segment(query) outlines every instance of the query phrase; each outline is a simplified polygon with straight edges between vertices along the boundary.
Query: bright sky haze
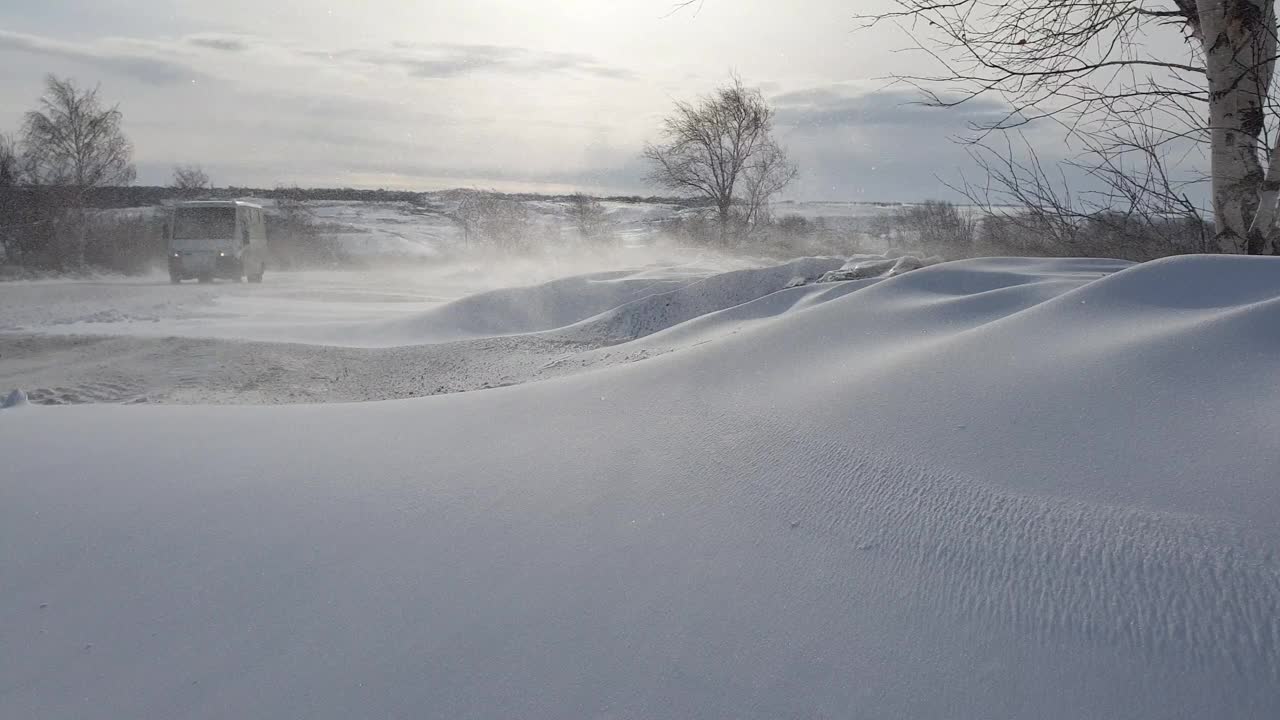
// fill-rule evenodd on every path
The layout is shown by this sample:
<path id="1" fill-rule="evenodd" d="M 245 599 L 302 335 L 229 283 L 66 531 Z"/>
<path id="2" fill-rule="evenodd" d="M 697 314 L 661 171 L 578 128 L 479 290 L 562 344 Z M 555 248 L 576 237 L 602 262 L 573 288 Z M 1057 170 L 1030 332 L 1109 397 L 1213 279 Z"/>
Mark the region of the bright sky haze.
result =
<path id="1" fill-rule="evenodd" d="M 951 142 L 970 119 L 1000 110 L 994 102 L 978 101 L 962 111 L 919 107 L 908 89 L 890 87 L 883 77 L 896 69 L 928 67 L 918 55 L 894 52 L 908 42 L 894 30 L 859 31 L 854 13 L 872 11 L 886 0 L 815 0 L 787 4 L 762 0 L 711 0 L 677 11 L 671 0 L 503 0 L 320 2 L 313 0 L 40 0 L 0 0 L 0 130 L 14 133 L 42 91 L 42 77 L 51 72 L 101 87 L 102 96 L 122 109 L 142 184 L 164 184 L 176 163 L 200 163 L 218 185 L 265 186 L 284 184 L 422 189 L 471 186 L 511 191 L 649 193 L 639 153 L 675 100 L 692 99 L 725 81 L 731 72 L 764 91 L 777 108 L 777 134 L 802 172 L 787 196 L 815 200 L 915 200 L 949 195 L 939 177 L 954 180 L 966 165 L 965 153 Z"/>

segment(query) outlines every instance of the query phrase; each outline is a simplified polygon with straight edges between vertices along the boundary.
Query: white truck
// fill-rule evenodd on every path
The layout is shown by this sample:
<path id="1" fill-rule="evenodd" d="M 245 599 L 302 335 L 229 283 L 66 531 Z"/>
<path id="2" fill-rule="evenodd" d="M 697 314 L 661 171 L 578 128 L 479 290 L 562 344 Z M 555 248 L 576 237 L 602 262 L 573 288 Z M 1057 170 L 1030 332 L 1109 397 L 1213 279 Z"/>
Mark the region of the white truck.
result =
<path id="1" fill-rule="evenodd" d="M 262 281 L 267 259 L 267 239 L 264 213 L 261 206 L 239 201 L 189 201 L 175 204 L 166 227 L 170 281 L 176 284 L 184 279 L 195 278 L 202 282 L 211 282 L 215 277 L 240 281 L 243 277 L 254 283 Z"/>

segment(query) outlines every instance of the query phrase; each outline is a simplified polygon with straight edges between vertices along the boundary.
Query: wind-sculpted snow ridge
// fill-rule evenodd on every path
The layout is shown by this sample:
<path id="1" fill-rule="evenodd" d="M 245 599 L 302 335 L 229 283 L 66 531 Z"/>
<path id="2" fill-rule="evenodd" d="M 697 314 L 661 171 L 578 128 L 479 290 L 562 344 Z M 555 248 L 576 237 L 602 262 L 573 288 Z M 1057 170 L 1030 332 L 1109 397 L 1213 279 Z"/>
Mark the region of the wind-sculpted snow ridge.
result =
<path id="1" fill-rule="evenodd" d="M 933 272 L 918 282 L 898 281 L 881 291 L 868 290 L 886 278 L 877 276 L 855 280 L 833 280 L 787 287 L 725 309 L 709 312 L 618 346 L 582 353 L 578 359 L 588 364 L 601 356 L 629 351 L 651 354 L 698 346 L 752 329 L 763 329 L 786 314 L 807 310 L 856 292 L 864 302 L 841 305 L 842 321 L 824 331 L 816 346 L 845 343 L 851 336 L 861 336 L 848 351 L 882 352 L 893 346 L 885 340 L 904 335 L 914 342 L 936 338 L 940 330 L 957 330 L 956 321 L 978 322 L 1011 314 L 1130 266 L 1129 262 L 1106 260 L 1049 260 L 994 258 L 952 264 Z M 692 293 L 694 285 L 605 315 L 639 316 L 659 299 L 664 306 L 669 298 Z M 598 329 L 600 318 L 593 318 L 580 325 Z M 783 369 L 791 366 L 781 359 Z"/>
<path id="2" fill-rule="evenodd" d="M 392 402 L 272 407 L 34 406 L 0 414 L 0 579 L 0 717 L 528 717 L 1272 718 L 1280 702 L 1280 385 L 1280 259 L 1204 256 L 1135 265 L 1102 260 L 996 258 L 934 265 L 891 278 L 791 287 L 780 270 L 777 289 L 616 347 L 681 346 L 651 359 L 519 386 Z"/>
<path id="3" fill-rule="evenodd" d="M 665 292 L 648 295 L 564 329 L 563 334 L 571 337 L 602 338 L 617 342 L 640 338 L 709 313 L 740 305 L 788 288 L 811 282 L 830 270 L 838 269 L 844 262 L 841 258 L 801 258 L 775 266 L 722 273 Z"/>
<path id="4" fill-rule="evenodd" d="M 682 273 L 678 267 L 657 271 L 620 271 L 571 277 L 533 286 L 501 289 L 469 296 L 414 316 L 347 331 L 343 341 L 349 344 L 388 345 L 447 342 L 462 339 L 548 332 L 576 342 L 616 343 L 638 338 L 708 313 L 746 303 L 788 287 L 815 281 L 821 275 L 844 264 L 839 258 L 802 258 L 778 265 L 716 273 Z"/>
<path id="5" fill-rule="evenodd" d="M 680 277 L 656 279 L 628 271 L 616 271 L 576 276 L 532 286 L 500 289 L 468 296 L 413 317 L 399 319 L 365 328 L 352 329 L 353 336 L 374 338 L 373 343 L 389 345 L 444 342 L 482 337 L 523 334 L 559 328 L 649 295 L 667 292 L 691 281 Z"/>

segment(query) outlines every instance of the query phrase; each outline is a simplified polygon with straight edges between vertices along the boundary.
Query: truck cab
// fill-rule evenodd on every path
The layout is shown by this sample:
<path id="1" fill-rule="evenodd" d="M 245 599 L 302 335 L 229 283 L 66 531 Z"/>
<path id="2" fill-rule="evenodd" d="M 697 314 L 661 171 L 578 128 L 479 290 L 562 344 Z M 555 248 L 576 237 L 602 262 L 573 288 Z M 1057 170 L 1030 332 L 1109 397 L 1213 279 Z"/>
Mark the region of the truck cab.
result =
<path id="1" fill-rule="evenodd" d="M 261 206 L 239 201 L 191 201 L 174 204 L 166 229 L 169 275 L 172 283 L 178 283 L 185 279 L 195 278 L 201 282 L 210 282 L 215 278 L 229 279 L 238 282 L 245 278 L 252 282 L 261 282 L 265 271 L 267 242 L 264 213 Z"/>

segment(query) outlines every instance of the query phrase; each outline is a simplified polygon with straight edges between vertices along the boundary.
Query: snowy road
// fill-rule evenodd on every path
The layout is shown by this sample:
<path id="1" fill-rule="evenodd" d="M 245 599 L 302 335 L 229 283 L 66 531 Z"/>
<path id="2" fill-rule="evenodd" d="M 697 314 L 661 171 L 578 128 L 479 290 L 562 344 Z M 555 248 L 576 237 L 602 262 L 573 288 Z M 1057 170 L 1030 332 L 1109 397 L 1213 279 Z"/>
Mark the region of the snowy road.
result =
<path id="1" fill-rule="evenodd" d="M 384 271 L 274 273 L 261 285 L 227 283 L 170 285 L 164 276 L 124 279 L 0 283 L 0 389 L 23 389 L 36 404 L 123 403 L 239 404 L 356 401 L 423 396 L 514 384 L 600 364 L 646 357 L 648 353 L 575 359 L 578 354 L 626 339 L 607 328 L 563 334 L 557 331 L 632 301 L 680 288 L 720 273 L 759 265 L 748 259 L 688 255 L 598 259 L 594 262 L 530 262 L 476 263 Z M 775 289 L 777 282 L 736 291 L 745 299 Z"/>
<path id="2" fill-rule="evenodd" d="M 314 344 L 327 336 L 340 340 L 344 329 L 422 312 L 473 290 L 463 279 L 435 277 L 430 282 L 404 273 L 311 273 L 274 273 L 265 284 L 169 285 L 165 277 L 87 282 L 0 283 L 0 387 L 25 389 L 34 403 L 51 404 L 94 402 L 204 402 L 237 403 L 362 400 L 471 388 L 469 377 L 440 377 L 429 390 L 402 356 Z M 491 374 L 480 372 L 476 387 L 490 381 Z"/>
<path id="3" fill-rule="evenodd" d="M 294 342 L 322 338 L 325 330 L 416 313 L 468 294 L 491 288 L 496 281 L 468 272 L 474 268 L 456 266 L 445 272 L 275 272 L 261 285 L 221 282 L 205 285 L 189 281 L 174 287 L 161 275 L 135 278 L 88 281 L 68 280 L 0 283 L 0 331 L 16 332 L 155 337 L 177 336 L 237 340 Z M 338 332 L 326 340 L 342 341 Z"/>

